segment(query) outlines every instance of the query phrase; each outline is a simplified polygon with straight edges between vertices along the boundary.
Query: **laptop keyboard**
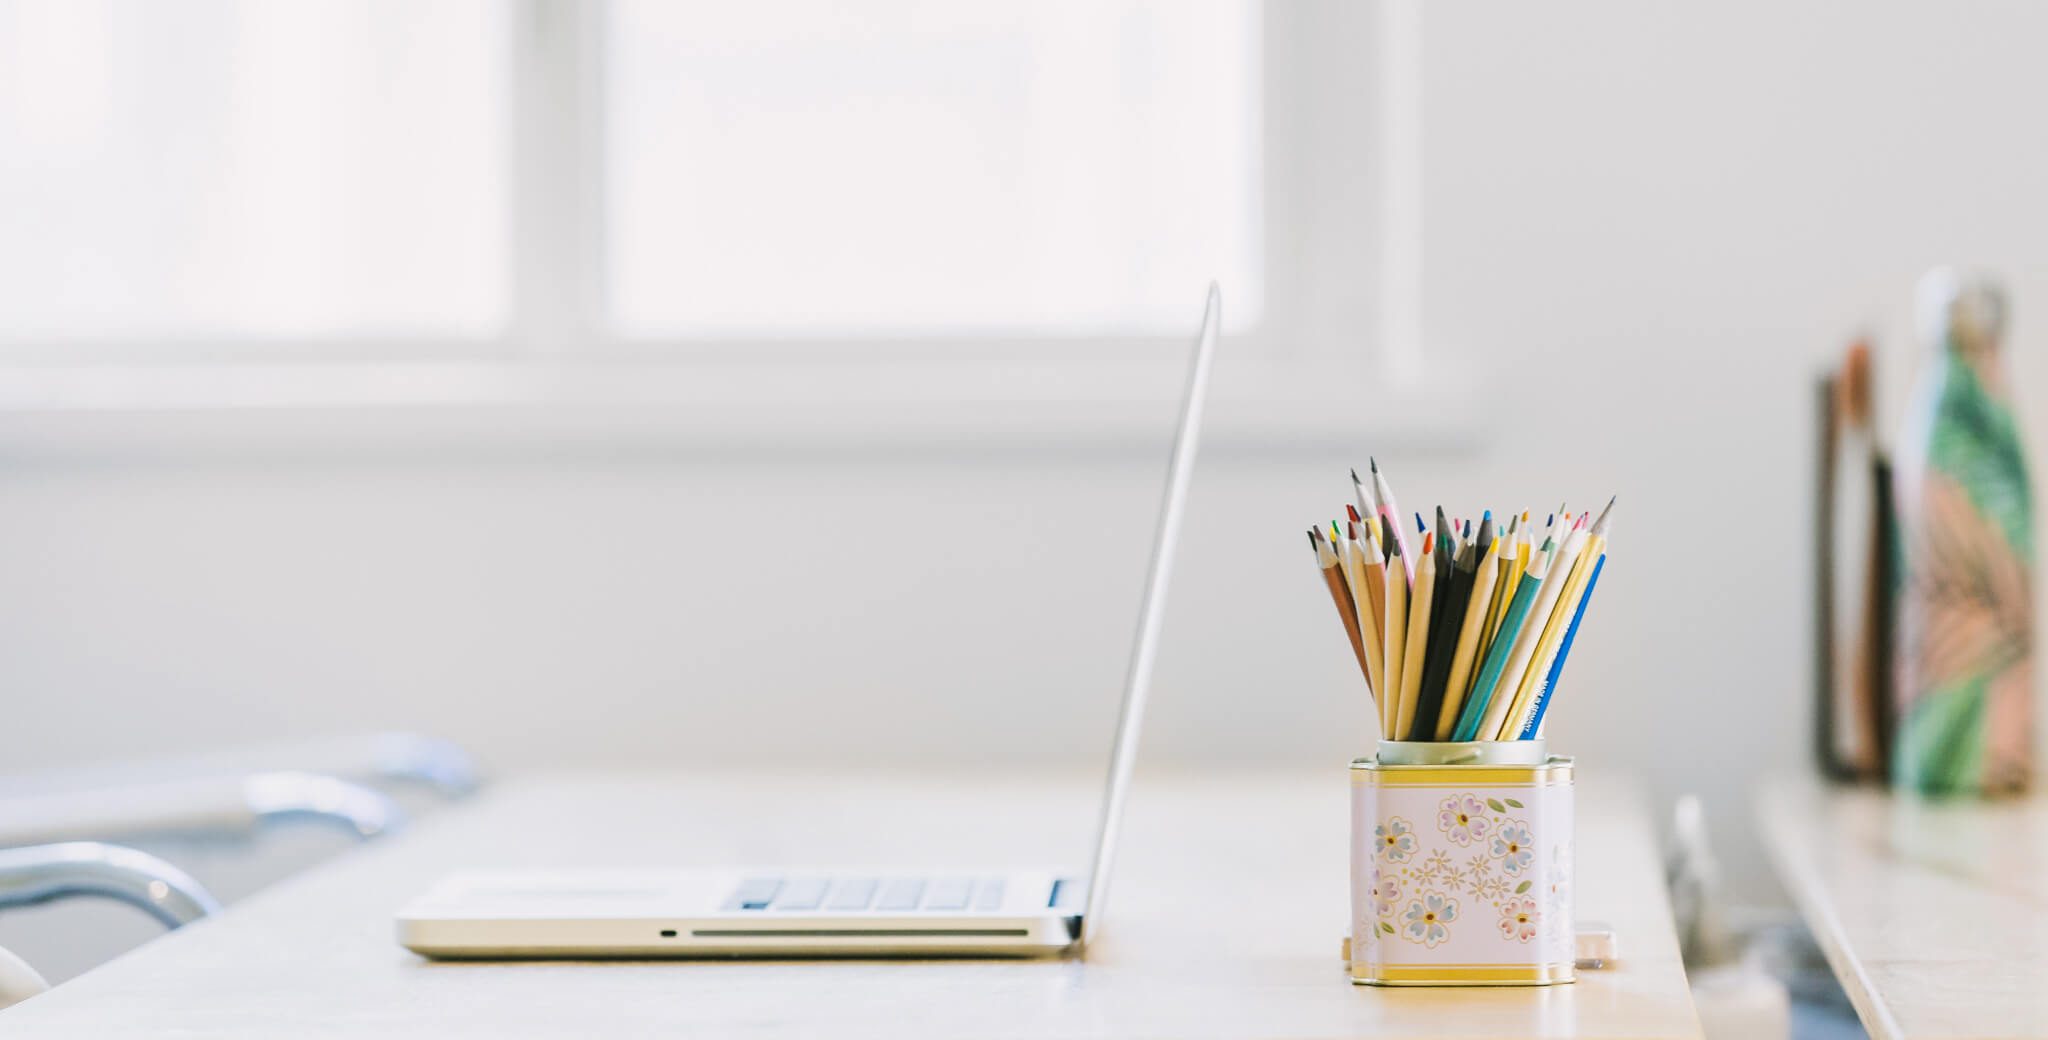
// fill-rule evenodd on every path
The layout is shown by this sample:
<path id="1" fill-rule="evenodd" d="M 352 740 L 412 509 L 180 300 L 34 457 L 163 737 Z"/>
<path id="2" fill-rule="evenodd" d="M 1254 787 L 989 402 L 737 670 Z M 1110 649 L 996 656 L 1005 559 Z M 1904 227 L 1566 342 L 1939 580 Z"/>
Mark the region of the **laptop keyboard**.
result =
<path id="1" fill-rule="evenodd" d="M 842 912 L 992 912 L 1002 908 L 1005 884 L 1002 878 L 790 878 L 760 877 L 743 880 L 721 906 L 725 911 L 795 912 L 811 911 Z"/>

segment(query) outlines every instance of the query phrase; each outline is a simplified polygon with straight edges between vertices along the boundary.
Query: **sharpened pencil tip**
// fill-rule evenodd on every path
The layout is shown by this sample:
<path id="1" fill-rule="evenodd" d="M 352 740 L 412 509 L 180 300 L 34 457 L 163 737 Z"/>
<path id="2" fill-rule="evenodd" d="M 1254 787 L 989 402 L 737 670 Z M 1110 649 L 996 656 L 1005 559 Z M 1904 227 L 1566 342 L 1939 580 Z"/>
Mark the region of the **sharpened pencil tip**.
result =
<path id="1" fill-rule="evenodd" d="M 1421 515 L 1418 511 L 1415 516 L 1418 529 L 1418 533 L 1426 533 L 1428 528 Z"/>
<path id="2" fill-rule="evenodd" d="M 1350 475 L 1354 485 L 1362 485 L 1362 480 L 1356 472 L 1355 468 L 1350 468 Z"/>
<path id="3" fill-rule="evenodd" d="M 1611 512 L 1618 496 L 1612 496 L 1597 518 L 1594 520 L 1592 529 L 1595 534 L 1605 535 Z"/>
<path id="4" fill-rule="evenodd" d="M 1351 522 L 1355 523 L 1362 518 L 1355 506 L 1347 504 L 1346 507 L 1347 517 Z"/>
<path id="5" fill-rule="evenodd" d="M 1376 461 L 1376 458 L 1369 456 L 1369 468 L 1372 473 L 1376 474 L 1379 472 Z"/>

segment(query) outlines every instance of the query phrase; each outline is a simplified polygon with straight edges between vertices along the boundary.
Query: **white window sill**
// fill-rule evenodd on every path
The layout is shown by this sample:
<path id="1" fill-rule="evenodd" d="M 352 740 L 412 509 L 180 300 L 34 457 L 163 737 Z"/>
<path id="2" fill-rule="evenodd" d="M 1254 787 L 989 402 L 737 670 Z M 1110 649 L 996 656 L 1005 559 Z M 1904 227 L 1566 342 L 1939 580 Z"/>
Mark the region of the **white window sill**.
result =
<path id="1" fill-rule="evenodd" d="M 13 457 L 53 454 L 181 455 L 214 453 L 507 448 L 676 446 L 943 445 L 999 442 L 1161 446 L 1169 435 L 1184 376 L 1182 354 L 1153 360 L 814 360 L 798 364 L 711 360 L 563 362 L 463 361 L 37 366 L 0 367 L 0 454 Z M 1364 368 L 1225 358 L 1218 360 L 1205 439 L 1224 449 L 1406 443 L 1453 451 L 1476 448 L 1488 435 L 1468 381 L 1446 378 L 1406 391 L 1369 392 L 1379 382 Z"/>

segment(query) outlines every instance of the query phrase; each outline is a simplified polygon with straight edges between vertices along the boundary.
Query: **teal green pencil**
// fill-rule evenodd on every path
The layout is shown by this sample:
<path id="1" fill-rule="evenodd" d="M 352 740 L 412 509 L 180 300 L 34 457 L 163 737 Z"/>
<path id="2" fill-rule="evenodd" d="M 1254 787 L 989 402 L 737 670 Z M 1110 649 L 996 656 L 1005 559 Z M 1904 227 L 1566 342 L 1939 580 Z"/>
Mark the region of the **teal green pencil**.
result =
<path id="1" fill-rule="evenodd" d="M 1453 741 L 1469 741 L 1474 739 L 1501 677 L 1512 655 L 1516 637 L 1532 608 L 1545 577 L 1537 572 L 1547 559 L 1551 541 L 1547 540 L 1518 585 L 1479 674 L 1475 678 L 1452 736 Z"/>

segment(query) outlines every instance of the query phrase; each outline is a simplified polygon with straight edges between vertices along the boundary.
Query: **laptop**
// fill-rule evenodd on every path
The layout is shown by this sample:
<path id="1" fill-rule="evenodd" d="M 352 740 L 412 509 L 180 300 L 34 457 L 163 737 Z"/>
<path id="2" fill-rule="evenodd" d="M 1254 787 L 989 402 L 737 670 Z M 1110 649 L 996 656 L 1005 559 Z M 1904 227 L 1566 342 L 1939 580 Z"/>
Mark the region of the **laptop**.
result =
<path id="1" fill-rule="evenodd" d="M 1121 814 L 1131 774 L 1192 467 L 1220 321 L 1220 292 L 1212 282 L 1190 366 L 1124 689 L 1093 861 L 1085 879 L 1019 871 L 972 876 L 943 872 L 911 872 L 884 876 L 827 871 L 683 870 L 656 873 L 572 872 L 455 875 L 402 909 L 396 918 L 400 944 L 426 957 L 448 959 L 705 957 L 1044 956 L 1081 952 L 1100 931 Z"/>

